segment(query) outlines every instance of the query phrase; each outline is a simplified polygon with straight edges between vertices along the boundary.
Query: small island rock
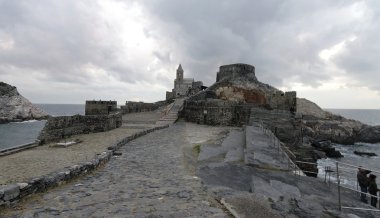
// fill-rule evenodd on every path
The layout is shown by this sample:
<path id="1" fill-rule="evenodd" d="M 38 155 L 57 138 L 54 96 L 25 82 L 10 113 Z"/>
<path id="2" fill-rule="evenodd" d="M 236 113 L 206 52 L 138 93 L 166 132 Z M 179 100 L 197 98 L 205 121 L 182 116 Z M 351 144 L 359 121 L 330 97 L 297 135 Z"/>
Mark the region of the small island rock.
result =
<path id="1" fill-rule="evenodd" d="M 0 123 L 5 123 L 19 121 L 31 120 L 35 119 L 37 120 L 46 119 L 49 115 L 45 112 L 31 103 L 28 99 L 19 94 L 16 87 L 15 87 L 3 82 L 0 82 Z"/>

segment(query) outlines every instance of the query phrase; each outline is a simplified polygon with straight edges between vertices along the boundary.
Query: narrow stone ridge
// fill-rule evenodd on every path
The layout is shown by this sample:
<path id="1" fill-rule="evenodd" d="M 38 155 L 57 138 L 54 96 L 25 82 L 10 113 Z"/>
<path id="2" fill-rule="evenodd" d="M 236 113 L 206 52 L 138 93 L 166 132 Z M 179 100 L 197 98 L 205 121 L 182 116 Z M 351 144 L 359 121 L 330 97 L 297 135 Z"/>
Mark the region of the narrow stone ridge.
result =
<path id="1" fill-rule="evenodd" d="M 32 104 L 29 100 L 20 95 L 16 87 L 10 85 L 0 81 L 0 123 L 4 123 L 11 122 L 28 120 L 37 119 L 47 119 L 48 114 Z"/>

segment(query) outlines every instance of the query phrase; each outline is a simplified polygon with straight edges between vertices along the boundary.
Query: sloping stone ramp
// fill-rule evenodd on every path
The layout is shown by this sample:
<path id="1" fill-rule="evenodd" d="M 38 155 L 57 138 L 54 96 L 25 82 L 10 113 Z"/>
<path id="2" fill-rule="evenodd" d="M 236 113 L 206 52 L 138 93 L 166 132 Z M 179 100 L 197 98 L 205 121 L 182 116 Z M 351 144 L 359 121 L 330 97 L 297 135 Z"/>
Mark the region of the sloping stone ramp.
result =
<path id="1" fill-rule="evenodd" d="M 244 127 L 244 131 L 236 132 L 232 131 L 226 139 L 219 145 L 202 145 L 199 157 L 199 175 L 207 188 L 209 194 L 219 201 L 236 217 L 343 217 L 378 217 L 379 213 L 372 213 L 368 211 L 338 211 L 337 190 L 335 185 L 329 186 L 319 179 L 309 177 L 293 175 L 288 167 L 288 162 L 278 151 L 270 134 L 266 132 L 257 125 Z M 346 190 L 341 190 L 343 205 L 354 207 L 370 207 L 361 203 L 356 195 Z M 240 154 L 234 155 L 233 161 L 229 161 L 231 154 Z M 243 148 L 244 153 L 235 152 Z"/>
<path id="2" fill-rule="evenodd" d="M 177 121 L 179 112 L 182 108 L 183 107 L 184 99 L 182 98 L 180 99 L 176 99 L 172 104 L 170 107 L 170 108 L 162 118 L 155 123 L 158 125 L 167 125 L 172 124 Z"/>

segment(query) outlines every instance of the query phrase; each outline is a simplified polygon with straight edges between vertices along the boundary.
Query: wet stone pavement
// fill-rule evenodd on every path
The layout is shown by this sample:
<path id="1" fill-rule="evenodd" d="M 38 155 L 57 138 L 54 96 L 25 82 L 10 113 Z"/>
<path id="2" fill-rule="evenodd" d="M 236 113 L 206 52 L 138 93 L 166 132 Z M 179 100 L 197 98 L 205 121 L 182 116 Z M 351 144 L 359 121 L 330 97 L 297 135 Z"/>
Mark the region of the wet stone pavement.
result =
<path id="1" fill-rule="evenodd" d="M 130 142 L 119 150 L 123 155 L 115 156 L 106 166 L 87 176 L 42 194 L 35 195 L 17 204 L 12 208 L 0 213 L 0 217 L 50 217 L 54 216 L 63 217 L 229 217 L 218 204 L 208 197 L 206 192 L 202 187 L 200 179 L 192 175 L 186 170 L 183 151 L 185 147 L 193 146 L 193 144 L 209 140 L 222 132 L 226 128 L 210 127 L 180 122 L 168 128 L 154 132 Z"/>

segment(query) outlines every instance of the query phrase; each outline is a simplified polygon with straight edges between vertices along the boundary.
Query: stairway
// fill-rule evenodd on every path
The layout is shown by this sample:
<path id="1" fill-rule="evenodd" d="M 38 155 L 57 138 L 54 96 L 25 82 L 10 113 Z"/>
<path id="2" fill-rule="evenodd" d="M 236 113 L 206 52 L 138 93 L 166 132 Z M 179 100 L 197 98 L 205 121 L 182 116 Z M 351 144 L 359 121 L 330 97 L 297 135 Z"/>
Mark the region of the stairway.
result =
<path id="1" fill-rule="evenodd" d="M 160 118 L 156 123 L 156 125 L 166 125 L 171 124 L 177 121 L 178 117 L 178 113 L 182 110 L 183 104 L 185 99 L 183 98 L 179 98 L 181 99 L 176 99 L 172 104 L 170 108 L 163 117 Z"/>

